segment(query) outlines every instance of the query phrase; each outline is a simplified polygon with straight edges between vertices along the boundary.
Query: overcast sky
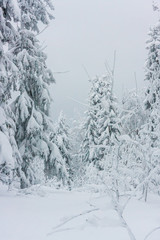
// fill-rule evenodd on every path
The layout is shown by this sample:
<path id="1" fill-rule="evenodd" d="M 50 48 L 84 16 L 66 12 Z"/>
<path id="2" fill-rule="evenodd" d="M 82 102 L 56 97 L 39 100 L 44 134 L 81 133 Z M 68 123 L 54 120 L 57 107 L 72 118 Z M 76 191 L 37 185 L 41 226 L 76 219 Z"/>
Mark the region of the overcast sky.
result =
<path id="1" fill-rule="evenodd" d="M 115 74 L 115 79 L 114 90 L 119 99 L 120 99 L 125 89 L 130 89 L 135 88 L 134 72 L 136 72 L 137 78 L 138 88 L 142 88 L 144 76 L 144 63 L 146 56 L 145 44 L 149 27 L 153 25 L 157 20 L 157 13 L 153 12 L 152 7 L 152 0 L 54 0 L 55 11 L 54 12 L 55 20 L 51 22 L 49 27 L 41 34 L 40 39 L 47 47 L 45 50 L 48 56 L 48 66 L 55 72 L 70 71 L 63 74 L 55 74 L 56 84 L 52 90 L 54 102 L 52 109 L 52 115 L 55 120 L 62 109 L 68 118 L 74 117 L 78 111 L 85 111 L 85 107 L 81 104 L 75 101 L 86 103 L 89 90 L 89 84 L 87 75 L 82 66 L 85 66 L 90 76 L 101 75 L 105 72 L 105 61 L 107 60 L 112 68 L 114 49 L 117 52 Z"/>

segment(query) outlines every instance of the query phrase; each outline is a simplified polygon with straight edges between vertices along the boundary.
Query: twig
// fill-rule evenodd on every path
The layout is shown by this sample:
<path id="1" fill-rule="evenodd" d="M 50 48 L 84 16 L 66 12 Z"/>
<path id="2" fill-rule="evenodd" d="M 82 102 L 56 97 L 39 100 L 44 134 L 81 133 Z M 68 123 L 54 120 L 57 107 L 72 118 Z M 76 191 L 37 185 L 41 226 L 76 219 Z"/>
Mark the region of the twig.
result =
<path id="1" fill-rule="evenodd" d="M 49 26 L 48 24 L 47 26 L 43 27 L 45 28 L 41 30 L 36 36 L 38 36 L 46 30 Z"/>
<path id="2" fill-rule="evenodd" d="M 144 180 L 145 181 L 143 181 L 138 185 L 130 196 L 127 200 L 125 204 L 123 205 L 122 212 L 123 214 L 123 212 L 126 207 L 128 203 L 131 199 L 136 193 L 138 189 L 142 187 L 145 183 L 149 183 L 148 182 L 152 176 L 154 174 L 155 174 L 156 171 L 159 170 L 159 167 L 155 167 Z"/>
<path id="3" fill-rule="evenodd" d="M 116 51 L 115 49 L 114 54 L 113 67 L 112 72 L 113 77 L 114 75 L 116 62 Z"/>
<path id="4" fill-rule="evenodd" d="M 136 88 L 136 95 L 137 97 L 138 91 L 137 80 L 137 76 L 135 71 L 134 73 L 134 77 Z"/>
<path id="5" fill-rule="evenodd" d="M 152 231 L 148 233 L 144 239 L 145 240 L 154 232 L 160 229 L 160 227 L 158 227 L 152 230 Z"/>
<path id="6" fill-rule="evenodd" d="M 94 209 L 88 210 L 81 213 L 73 216 L 69 218 L 60 224 L 56 225 L 58 226 L 53 227 L 53 230 L 55 230 L 63 226 L 74 219 L 84 215 L 88 214 L 92 212 L 100 210 L 98 209 L 100 208 L 96 208 Z M 46 235 L 51 235 L 56 232 L 54 231 L 49 233 Z"/>
<path id="7" fill-rule="evenodd" d="M 112 72 L 107 60 L 105 61 L 105 65 L 107 72 L 110 74 L 108 75 L 112 75 Z"/>
<path id="8" fill-rule="evenodd" d="M 131 240 L 136 240 L 135 236 L 134 235 L 129 227 L 127 223 L 121 214 L 117 211 L 123 225 L 127 230 L 128 231 L 128 235 L 129 235 Z"/>
<path id="9" fill-rule="evenodd" d="M 107 187 L 108 192 L 111 198 L 114 210 L 116 211 L 118 215 L 123 226 L 124 227 L 125 227 L 131 240 L 136 240 L 136 239 L 133 233 L 125 220 L 123 216 L 123 212 L 119 205 L 119 204 L 113 195 L 111 190 Z"/>
<path id="10" fill-rule="evenodd" d="M 53 233 L 57 233 L 60 232 L 73 230 L 75 228 L 62 228 L 64 229 L 59 229 L 47 234 L 47 236 L 49 236 L 53 234 Z"/>
<path id="11" fill-rule="evenodd" d="M 84 65 L 82 63 L 82 66 L 86 74 L 89 79 L 87 80 L 91 81 L 91 78 L 88 72 L 88 71 Z"/>
<path id="12" fill-rule="evenodd" d="M 78 103 L 86 107 L 88 107 L 88 105 L 77 100 L 73 98 L 68 96 L 67 98 L 71 99 L 72 100 L 77 103 Z"/>
<path id="13" fill-rule="evenodd" d="M 63 74 L 71 72 L 68 70 L 69 71 L 65 71 L 53 72 L 53 74 Z"/>

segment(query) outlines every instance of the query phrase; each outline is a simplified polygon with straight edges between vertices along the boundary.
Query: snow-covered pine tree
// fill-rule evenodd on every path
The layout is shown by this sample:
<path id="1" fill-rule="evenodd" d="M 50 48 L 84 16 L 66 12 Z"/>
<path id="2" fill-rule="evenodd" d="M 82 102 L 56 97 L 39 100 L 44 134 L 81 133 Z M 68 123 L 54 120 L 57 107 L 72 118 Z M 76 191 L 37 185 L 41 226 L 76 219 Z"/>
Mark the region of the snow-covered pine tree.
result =
<path id="1" fill-rule="evenodd" d="M 118 141 L 118 137 L 120 133 L 120 124 L 118 108 L 117 104 L 117 100 L 113 93 L 113 80 L 112 75 L 108 74 L 107 74 L 100 78 L 101 83 L 100 84 L 101 87 L 99 89 L 101 97 L 101 109 L 99 113 L 99 139 L 100 143 L 98 144 L 108 146 L 106 145 L 113 146 Z"/>
<path id="2" fill-rule="evenodd" d="M 59 150 L 62 157 L 62 159 L 61 166 L 59 170 L 59 174 L 57 176 L 60 181 L 61 179 L 64 185 L 68 185 L 70 186 L 73 179 L 72 178 L 73 173 L 72 172 L 72 164 L 71 145 L 71 139 L 70 134 L 69 127 L 66 122 L 63 112 L 61 112 L 58 119 L 58 122 L 56 130 L 56 135 L 55 137 L 56 141 L 56 145 L 57 145 Z"/>
<path id="3" fill-rule="evenodd" d="M 11 92 L 16 89 L 16 82 L 18 69 L 13 62 L 13 56 L 11 52 L 11 48 L 15 43 L 18 37 L 17 29 L 13 26 L 20 20 L 20 13 L 17 4 L 16 0 L 12 1 L 12 0 L 5 1 L 1 0 L 0 3 L 0 110 L 1 122 L 0 126 L 1 142 L 0 146 L 1 150 L 1 161 L 0 166 L 1 180 L 9 184 L 13 180 L 14 176 L 21 177 L 25 182 L 25 178 L 21 170 L 21 166 L 22 160 L 20 155 L 18 149 L 15 139 L 15 118 L 8 104 L 8 101 L 11 97 Z M 4 147 L 6 152 L 4 152 Z"/>
<path id="4" fill-rule="evenodd" d="M 140 134 L 141 138 L 141 143 L 143 147 L 143 151 L 145 156 L 144 171 L 144 178 L 148 176 L 151 171 L 159 166 L 160 162 L 160 132 L 160 95 L 160 20 L 155 26 L 150 29 L 149 34 L 149 38 L 147 42 L 147 46 L 148 56 L 145 65 L 145 79 L 148 83 L 145 100 L 146 120 L 145 124 L 142 126 Z M 145 200 L 147 197 L 148 187 L 153 190 L 157 191 L 158 187 L 156 187 L 160 185 L 160 170 L 157 168 L 157 175 L 155 172 L 154 177 L 150 178 L 150 183 L 145 184 L 144 188 Z"/>
<path id="5" fill-rule="evenodd" d="M 104 160 L 106 153 L 110 151 L 111 146 L 113 146 L 118 139 L 117 137 L 120 133 L 119 126 L 119 121 L 117 107 L 116 99 L 113 95 L 113 80 L 112 75 L 107 72 L 104 76 L 98 77 L 92 82 L 92 86 L 90 94 L 89 104 L 89 108 L 87 114 L 87 120 L 85 126 L 86 131 L 85 138 L 83 142 L 83 158 L 85 162 L 93 162 L 100 170 L 103 169 L 102 162 Z"/>
<path id="6" fill-rule="evenodd" d="M 160 21 L 159 21 L 156 26 L 151 29 L 150 30 L 149 35 L 150 39 L 147 42 L 148 57 L 145 64 L 145 79 L 148 83 L 147 89 L 146 92 L 145 105 L 148 116 L 147 121 L 149 137 L 151 140 L 151 146 L 154 147 L 160 147 L 159 135 L 160 131 L 160 118 L 159 114 L 160 108 L 160 60 Z"/>
<path id="7" fill-rule="evenodd" d="M 53 18 L 48 9 L 54 9 L 50 1 L 50 0 L 41 1 L 41 0 L 28 1 L 24 0 L 19 0 L 18 2 L 21 14 L 21 20 L 19 28 L 19 37 L 12 51 L 15 57 L 14 61 L 19 71 L 19 88 L 20 94 L 16 100 L 15 100 L 13 108 L 16 113 L 16 125 L 17 129 L 16 136 L 16 140 L 23 160 L 22 169 L 28 181 L 28 185 L 21 178 L 21 187 L 23 188 L 31 184 L 35 184 L 44 181 L 45 177 L 44 172 L 46 163 L 50 155 L 51 150 L 49 148 L 49 134 L 52 129 L 52 123 L 49 117 L 49 111 L 51 100 L 48 88 L 49 84 L 55 82 L 51 72 L 46 65 L 46 60 L 47 58 L 40 45 L 35 35 L 39 32 L 38 23 L 49 24 L 49 19 Z"/>
<path id="8" fill-rule="evenodd" d="M 83 129 L 84 129 L 85 135 L 81 148 L 81 155 L 82 161 L 88 164 L 92 162 L 97 162 L 98 158 L 96 150 L 98 150 L 93 147 L 98 144 L 98 125 L 97 127 L 98 121 L 98 115 L 100 100 L 98 94 L 98 85 L 99 79 L 97 76 L 96 78 L 92 80 L 91 85 L 92 83 L 91 89 L 89 95 L 89 107 L 86 113 L 86 121 L 85 121 Z"/>

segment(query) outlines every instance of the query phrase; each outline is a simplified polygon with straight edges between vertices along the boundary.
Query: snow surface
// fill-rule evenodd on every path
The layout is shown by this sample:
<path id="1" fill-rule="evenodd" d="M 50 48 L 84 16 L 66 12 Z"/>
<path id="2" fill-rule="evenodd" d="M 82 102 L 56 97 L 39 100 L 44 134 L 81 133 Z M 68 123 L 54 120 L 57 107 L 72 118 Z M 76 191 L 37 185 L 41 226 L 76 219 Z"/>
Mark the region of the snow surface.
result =
<path id="1" fill-rule="evenodd" d="M 86 240 L 90 239 L 95 240 L 130 240 L 126 229 L 121 224 L 116 212 L 113 210 L 111 202 L 107 196 L 97 193 L 80 192 L 76 191 L 54 190 L 53 188 L 36 186 L 22 192 L 14 191 L 7 191 L 4 187 L 0 186 L 0 239 L 3 240 L 82 240 Z M 150 196 L 148 202 L 145 203 L 136 199 L 131 200 L 126 209 L 124 215 L 124 217 L 136 237 L 136 240 L 141 240 L 153 229 L 160 226 L 160 199 L 156 196 Z M 160 230 L 156 230 L 147 240 L 160 240 Z"/>

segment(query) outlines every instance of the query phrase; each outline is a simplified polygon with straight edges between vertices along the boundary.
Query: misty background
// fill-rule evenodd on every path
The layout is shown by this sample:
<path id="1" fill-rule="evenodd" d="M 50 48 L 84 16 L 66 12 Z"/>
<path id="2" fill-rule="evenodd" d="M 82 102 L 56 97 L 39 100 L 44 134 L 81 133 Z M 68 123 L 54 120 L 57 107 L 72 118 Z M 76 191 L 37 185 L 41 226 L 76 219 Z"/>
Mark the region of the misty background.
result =
<path id="1" fill-rule="evenodd" d="M 105 66 L 106 59 L 112 69 L 114 54 L 116 49 L 116 60 L 114 90 L 116 95 L 120 100 L 126 89 L 134 89 L 136 85 L 134 74 L 136 71 L 138 90 L 144 86 L 144 64 L 146 57 L 145 43 L 147 39 L 147 34 L 149 29 L 158 19 L 157 12 L 153 12 L 152 5 L 152 0 L 111 0 L 58 0 L 54 2 L 55 9 L 54 14 L 55 18 L 50 25 L 39 37 L 43 45 L 48 56 L 48 66 L 53 72 L 57 83 L 51 88 L 51 92 L 54 102 L 52 105 L 51 113 L 54 121 L 62 110 L 68 118 L 78 118 L 80 113 L 84 112 L 86 108 L 88 94 L 90 89 L 89 78 L 85 72 L 84 67 L 86 68 L 91 78 L 97 75 L 101 75 L 106 71 Z"/>

